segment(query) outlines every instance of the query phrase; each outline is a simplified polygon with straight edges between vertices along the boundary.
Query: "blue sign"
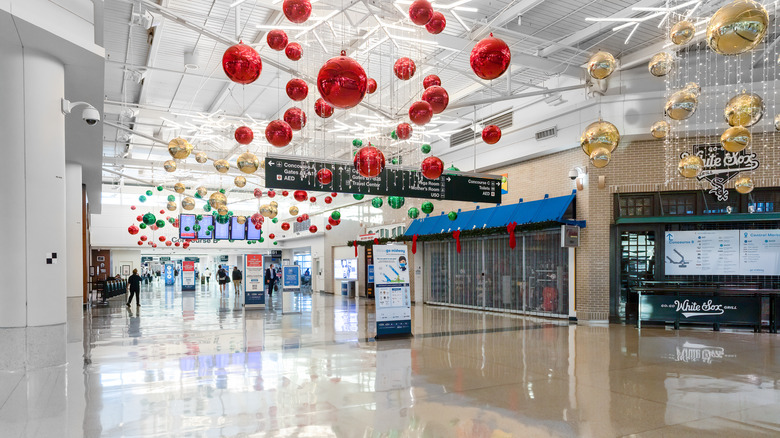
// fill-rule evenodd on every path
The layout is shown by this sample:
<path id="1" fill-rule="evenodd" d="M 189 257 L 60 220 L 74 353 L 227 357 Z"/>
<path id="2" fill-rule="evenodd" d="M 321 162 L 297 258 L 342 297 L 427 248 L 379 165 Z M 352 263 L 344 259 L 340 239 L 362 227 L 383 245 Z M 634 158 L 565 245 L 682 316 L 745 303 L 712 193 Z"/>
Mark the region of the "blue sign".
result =
<path id="1" fill-rule="evenodd" d="M 168 263 L 164 265 L 164 274 L 165 284 L 168 285 L 173 285 L 175 284 L 175 280 L 174 265 L 169 263 Z"/>
<path id="2" fill-rule="evenodd" d="M 368 283 L 374 283 L 374 265 L 372 264 L 373 265 L 368 265 Z"/>
<path id="3" fill-rule="evenodd" d="M 283 280 L 283 289 L 296 289 L 300 288 L 300 266 L 283 266 L 282 272 Z"/>

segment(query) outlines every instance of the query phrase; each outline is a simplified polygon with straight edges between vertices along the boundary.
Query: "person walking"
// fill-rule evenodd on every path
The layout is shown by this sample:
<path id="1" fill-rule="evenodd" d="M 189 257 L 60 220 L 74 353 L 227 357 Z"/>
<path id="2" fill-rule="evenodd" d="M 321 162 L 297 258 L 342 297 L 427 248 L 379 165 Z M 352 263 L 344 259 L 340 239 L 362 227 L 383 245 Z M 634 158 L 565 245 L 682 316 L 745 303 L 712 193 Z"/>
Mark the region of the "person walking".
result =
<path id="1" fill-rule="evenodd" d="M 232 272 L 232 278 L 234 286 L 235 294 L 238 295 L 240 290 L 242 278 L 242 272 L 235 266 Z"/>
<path id="2" fill-rule="evenodd" d="M 270 264 L 268 270 L 267 268 L 264 277 L 265 283 L 268 288 L 268 293 L 269 297 L 272 296 L 273 290 L 276 280 L 277 275 L 273 264 Z"/>
<path id="3" fill-rule="evenodd" d="M 203 275 L 204 275 L 207 287 L 207 289 L 210 285 L 211 270 L 207 267 L 205 270 Z"/>
<path id="4" fill-rule="evenodd" d="M 134 296 L 136 300 L 136 306 L 140 308 L 140 299 L 139 295 L 140 291 L 140 285 L 142 280 L 142 276 L 138 275 L 138 270 L 134 268 L 133 273 L 127 280 L 128 286 L 129 298 L 126 304 L 127 307 L 130 307 L 132 301 Z"/>
<path id="5" fill-rule="evenodd" d="M 224 266 L 219 265 L 221 266 L 218 272 L 218 282 L 220 286 L 220 293 L 224 293 L 226 289 L 229 282 L 229 277 L 227 271 Z"/>

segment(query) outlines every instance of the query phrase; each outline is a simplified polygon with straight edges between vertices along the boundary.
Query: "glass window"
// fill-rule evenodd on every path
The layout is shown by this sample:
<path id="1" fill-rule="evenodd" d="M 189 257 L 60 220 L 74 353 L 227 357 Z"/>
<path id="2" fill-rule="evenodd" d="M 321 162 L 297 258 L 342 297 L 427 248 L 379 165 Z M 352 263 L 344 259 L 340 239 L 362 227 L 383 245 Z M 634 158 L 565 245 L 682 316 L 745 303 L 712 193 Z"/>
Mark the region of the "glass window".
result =
<path id="1" fill-rule="evenodd" d="M 696 193 L 678 193 L 676 194 L 662 194 L 661 198 L 662 202 L 663 211 L 665 215 L 692 215 L 696 214 Z"/>
<path id="2" fill-rule="evenodd" d="M 654 216 L 653 205 L 653 195 L 629 195 L 623 196 L 622 194 L 619 198 L 620 212 L 620 217 L 631 216 Z"/>

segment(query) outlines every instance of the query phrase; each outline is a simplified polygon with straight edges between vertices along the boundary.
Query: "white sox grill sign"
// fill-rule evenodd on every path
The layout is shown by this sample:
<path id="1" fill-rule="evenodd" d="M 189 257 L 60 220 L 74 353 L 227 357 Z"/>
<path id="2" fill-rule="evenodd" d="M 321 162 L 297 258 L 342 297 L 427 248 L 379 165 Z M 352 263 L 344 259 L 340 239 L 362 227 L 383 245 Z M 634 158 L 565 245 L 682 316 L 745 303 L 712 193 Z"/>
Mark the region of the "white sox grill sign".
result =
<path id="1" fill-rule="evenodd" d="M 712 144 L 694 145 L 692 149 L 693 153 L 701 158 L 705 164 L 701 173 L 697 178 L 699 180 L 707 180 L 711 185 L 709 192 L 715 196 L 717 200 L 722 202 L 728 200 L 728 191 L 725 187 L 728 181 L 734 178 L 742 171 L 751 171 L 757 169 L 760 165 L 755 153 L 748 153 L 744 151 L 733 153 L 726 151 L 719 143 Z M 680 158 L 684 158 L 691 154 L 689 151 L 681 153 Z"/>

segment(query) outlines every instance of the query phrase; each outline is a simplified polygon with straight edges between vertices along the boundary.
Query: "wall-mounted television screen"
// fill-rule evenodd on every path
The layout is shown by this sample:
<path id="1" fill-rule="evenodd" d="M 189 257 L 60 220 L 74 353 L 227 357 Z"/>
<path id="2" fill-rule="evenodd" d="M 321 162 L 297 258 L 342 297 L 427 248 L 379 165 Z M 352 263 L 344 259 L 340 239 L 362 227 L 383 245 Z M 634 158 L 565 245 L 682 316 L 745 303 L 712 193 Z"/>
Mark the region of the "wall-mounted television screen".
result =
<path id="1" fill-rule="evenodd" d="M 215 223 L 214 236 L 215 240 L 225 240 L 230 239 L 230 221 L 228 221 L 223 224 L 218 222 Z"/>
<path id="2" fill-rule="evenodd" d="M 231 217 L 230 227 L 231 239 L 236 240 L 246 240 L 246 227 L 247 221 L 243 224 L 238 224 L 238 216 Z"/>
<path id="3" fill-rule="evenodd" d="M 213 216 L 209 215 L 203 215 L 202 219 L 197 223 L 201 227 L 198 233 L 198 239 L 213 239 L 213 230 L 209 230 L 209 226 L 213 226 L 215 222 Z"/>
<path id="4" fill-rule="evenodd" d="M 261 237 L 262 233 L 262 229 L 258 230 L 253 223 L 252 224 L 250 220 L 247 220 L 247 235 L 246 239 L 249 240 L 259 240 Z"/>
<path id="5" fill-rule="evenodd" d="M 196 222 L 196 215 L 181 214 L 179 220 L 179 239 L 194 239 L 197 237 L 197 233 L 194 229 Z"/>
<path id="6" fill-rule="evenodd" d="M 334 262 L 334 278 L 339 279 L 357 280 L 357 270 L 358 266 L 357 259 L 335 259 Z"/>

